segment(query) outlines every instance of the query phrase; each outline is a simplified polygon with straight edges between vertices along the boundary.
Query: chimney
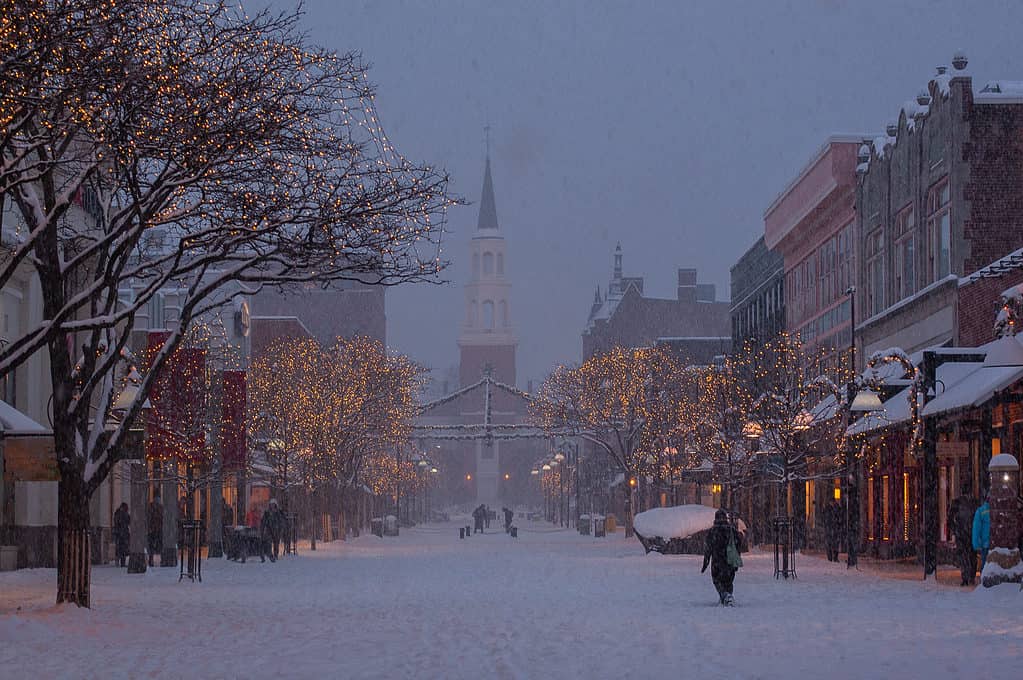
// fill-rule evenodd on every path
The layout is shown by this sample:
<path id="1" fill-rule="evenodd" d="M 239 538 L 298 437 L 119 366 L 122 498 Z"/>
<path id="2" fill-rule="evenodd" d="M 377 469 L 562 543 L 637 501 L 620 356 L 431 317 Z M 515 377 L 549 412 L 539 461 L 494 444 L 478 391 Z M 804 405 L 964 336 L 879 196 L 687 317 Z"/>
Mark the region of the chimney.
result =
<path id="1" fill-rule="evenodd" d="M 697 270 L 689 268 L 680 268 L 678 271 L 678 301 L 691 304 L 695 303 L 697 299 Z"/>

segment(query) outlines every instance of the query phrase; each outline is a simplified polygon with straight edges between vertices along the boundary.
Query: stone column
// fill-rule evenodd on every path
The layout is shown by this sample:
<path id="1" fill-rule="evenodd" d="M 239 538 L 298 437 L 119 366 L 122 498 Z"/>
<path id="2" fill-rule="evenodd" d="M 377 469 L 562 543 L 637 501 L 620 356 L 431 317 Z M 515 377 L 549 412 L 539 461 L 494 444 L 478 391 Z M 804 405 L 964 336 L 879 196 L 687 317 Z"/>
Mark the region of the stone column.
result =
<path id="1" fill-rule="evenodd" d="M 147 568 L 146 548 L 147 536 L 148 484 L 146 463 L 141 460 L 127 462 L 130 472 L 130 497 L 129 501 L 130 523 L 129 552 L 127 570 L 128 574 L 141 574 L 146 572 Z"/>
<path id="2" fill-rule="evenodd" d="M 162 483 L 161 488 L 161 498 L 163 505 L 163 548 L 161 554 L 161 567 L 177 567 L 177 554 L 178 524 L 179 515 L 178 508 L 177 479 L 176 463 L 172 461 L 165 461 L 160 465 Z"/>
<path id="3" fill-rule="evenodd" d="M 989 465 L 990 548 L 985 566 L 981 575 L 981 581 L 985 588 L 1007 582 L 1020 582 L 1023 577 L 1023 571 L 1018 546 L 1018 522 L 1017 491 L 1019 487 L 1019 466 L 1015 458 L 1009 454 L 1000 454 L 993 457 Z"/>

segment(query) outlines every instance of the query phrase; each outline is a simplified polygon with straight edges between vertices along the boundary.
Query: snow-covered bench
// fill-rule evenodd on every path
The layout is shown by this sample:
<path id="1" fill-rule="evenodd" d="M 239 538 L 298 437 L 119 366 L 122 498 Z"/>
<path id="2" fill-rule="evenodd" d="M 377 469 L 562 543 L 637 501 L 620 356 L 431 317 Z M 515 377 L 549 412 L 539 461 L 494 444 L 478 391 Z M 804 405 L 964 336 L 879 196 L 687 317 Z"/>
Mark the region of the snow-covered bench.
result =
<path id="1" fill-rule="evenodd" d="M 633 524 L 636 535 L 647 553 L 653 551 L 665 554 L 703 554 L 705 547 L 706 533 L 713 525 L 716 508 L 701 505 L 684 505 L 666 508 L 655 508 L 635 515 Z M 742 553 L 747 550 L 746 525 L 739 519 L 740 542 L 739 549 Z"/>

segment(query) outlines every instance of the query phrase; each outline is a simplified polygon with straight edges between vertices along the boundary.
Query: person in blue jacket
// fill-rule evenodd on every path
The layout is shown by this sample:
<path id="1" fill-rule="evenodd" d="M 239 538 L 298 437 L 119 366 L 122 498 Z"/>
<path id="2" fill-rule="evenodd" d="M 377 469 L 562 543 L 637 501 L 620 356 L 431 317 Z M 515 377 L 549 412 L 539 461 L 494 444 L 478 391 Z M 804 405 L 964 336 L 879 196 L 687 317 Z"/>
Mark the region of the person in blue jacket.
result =
<path id="1" fill-rule="evenodd" d="M 981 571 L 983 571 L 990 545 L 990 510 L 988 501 L 985 494 L 984 501 L 974 514 L 972 534 L 972 542 L 974 550 L 980 553 L 981 557 Z"/>

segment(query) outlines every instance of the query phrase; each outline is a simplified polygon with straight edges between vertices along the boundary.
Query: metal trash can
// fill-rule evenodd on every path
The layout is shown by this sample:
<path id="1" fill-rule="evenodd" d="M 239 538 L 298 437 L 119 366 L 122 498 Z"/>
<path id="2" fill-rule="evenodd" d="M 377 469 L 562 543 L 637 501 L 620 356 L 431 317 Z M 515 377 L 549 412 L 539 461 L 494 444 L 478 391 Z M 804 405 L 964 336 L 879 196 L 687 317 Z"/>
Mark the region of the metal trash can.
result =
<path id="1" fill-rule="evenodd" d="M 594 517 L 592 521 L 593 523 L 593 533 L 594 537 L 606 537 L 607 525 L 607 520 L 602 517 Z"/>
<path id="2" fill-rule="evenodd" d="M 584 514 L 579 517 L 577 524 L 578 532 L 582 535 L 589 535 L 591 532 L 591 519 L 589 514 Z"/>
<path id="3" fill-rule="evenodd" d="M 378 517 L 374 518 L 371 518 L 371 533 L 374 535 L 382 538 L 384 534 L 383 525 L 383 519 Z"/>

